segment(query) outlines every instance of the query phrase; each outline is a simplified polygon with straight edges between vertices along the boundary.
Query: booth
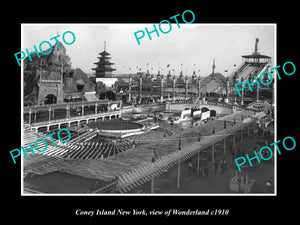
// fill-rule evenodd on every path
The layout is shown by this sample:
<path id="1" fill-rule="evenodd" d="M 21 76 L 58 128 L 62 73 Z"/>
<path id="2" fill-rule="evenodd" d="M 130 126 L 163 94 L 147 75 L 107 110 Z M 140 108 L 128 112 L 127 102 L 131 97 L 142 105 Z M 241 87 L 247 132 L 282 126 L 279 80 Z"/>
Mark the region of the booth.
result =
<path id="1" fill-rule="evenodd" d="M 240 175 L 239 176 L 237 172 L 235 176 L 230 180 L 230 187 L 229 187 L 231 192 L 237 192 L 248 193 L 252 193 L 253 191 L 253 187 L 256 181 L 257 180 L 251 179 L 250 180 L 247 173 L 245 173 Z"/>

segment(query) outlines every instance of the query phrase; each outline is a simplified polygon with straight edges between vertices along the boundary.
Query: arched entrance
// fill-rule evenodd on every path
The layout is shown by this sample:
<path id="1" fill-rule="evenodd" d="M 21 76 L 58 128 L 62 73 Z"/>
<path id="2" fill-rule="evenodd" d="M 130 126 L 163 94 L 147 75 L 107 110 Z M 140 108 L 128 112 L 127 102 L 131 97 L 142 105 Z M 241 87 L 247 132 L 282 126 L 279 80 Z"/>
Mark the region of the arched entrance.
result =
<path id="1" fill-rule="evenodd" d="M 116 94 L 112 91 L 105 91 L 107 92 L 100 93 L 99 99 L 103 99 L 114 100 L 112 101 L 116 100 Z"/>
<path id="2" fill-rule="evenodd" d="M 57 97 L 55 96 L 56 95 L 50 94 L 46 96 L 45 99 L 44 104 L 56 104 L 57 102 Z"/>

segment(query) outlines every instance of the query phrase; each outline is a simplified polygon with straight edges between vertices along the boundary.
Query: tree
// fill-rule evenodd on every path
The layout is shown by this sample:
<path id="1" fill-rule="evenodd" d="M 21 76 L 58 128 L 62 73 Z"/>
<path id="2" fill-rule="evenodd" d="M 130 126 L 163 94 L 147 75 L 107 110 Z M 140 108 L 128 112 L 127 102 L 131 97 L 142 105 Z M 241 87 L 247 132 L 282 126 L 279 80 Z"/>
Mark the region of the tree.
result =
<path id="1" fill-rule="evenodd" d="M 96 93 L 99 97 L 100 94 L 105 92 L 106 90 L 107 92 L 107 87 L 106 86 L 103 82 L 99 81 L 96 83 Z"/>

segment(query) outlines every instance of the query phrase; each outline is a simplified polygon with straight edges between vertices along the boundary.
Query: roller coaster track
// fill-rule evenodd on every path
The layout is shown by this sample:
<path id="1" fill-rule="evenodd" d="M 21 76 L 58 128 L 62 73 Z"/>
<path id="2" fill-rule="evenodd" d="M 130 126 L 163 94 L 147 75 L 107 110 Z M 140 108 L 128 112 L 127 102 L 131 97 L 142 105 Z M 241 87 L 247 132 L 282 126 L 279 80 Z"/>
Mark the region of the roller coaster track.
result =
<path id="1" fill-rule="evenodd" d="M 165 155 L 157 159 L 153 162 L 149 162 L 145 163 L 141 166 L 125 174 L 122 174 L 119 178 L 118 185 L 116 185 L 116 189 L 120 192 L 127 192 L 146 182 L 151 180 L 155 176 L 157 176 L 163 173 L 182 162 L 187 160 L 200 151 L 205 149 L 213 144 L 222 140 L 227 136 L 231 135 L 235 132 L 246 127 L 255 122 L 255 120 L 251 120 L 247 123 L 243 123 L 232 129 L 224 135 L 220 135 L 208 136 L 201 141 L 201 146 L 195 149 L 195 146 L 187 147 L 182 150 L 176 150 Z"/>

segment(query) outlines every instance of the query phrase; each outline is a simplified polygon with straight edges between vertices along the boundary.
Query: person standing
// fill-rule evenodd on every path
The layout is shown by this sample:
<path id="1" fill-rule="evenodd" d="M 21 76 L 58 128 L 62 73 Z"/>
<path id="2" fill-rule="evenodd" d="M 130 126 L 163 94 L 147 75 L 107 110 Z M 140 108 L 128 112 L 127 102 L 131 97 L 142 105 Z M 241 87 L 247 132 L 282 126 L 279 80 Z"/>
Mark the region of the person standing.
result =
<path id="1" fill-rule="evenodd" d="M 273 186 L 272 177 L 270 177 L 267 181 L 266 183 L 265 190 L 266 193 L 272 193 L 273 191 Z"/>
<path id="2" fill-rule="evenodd" d="M 217 174 L 217 172 L 219 164 L 217 160 L 214 162 L 214 173 Z"/>
<path id="3" fill-rule="evenodd" d="M 189 159 L 188 165 L 189 173 L 192 173 L 193 167 L 192 161 L 190 160 Z"/>
<path id="4" fill-rule="evenodd" d="M 225 174 L 225 172 L 227 164 L 226 160 L 223 158 L 220 165 L 221 169 L 221 173 L 224 174 Z"/>
<path id="5" fill-rule="evenodd" d="M 199 167 L 197 172 L 200 179 L 202 176 L 202 167 Z"/>
<path id="6" fill-rule="evenodd" d="M 201 133 L 199 132 L 198 142 L 200 142 L 201 138 Z"/>
<path id="7" fill-rule="evenodd" d="M 209 170 L 207 166 L 207 164 L 204 168 L 205 179 L 206 178 L 208 177 Z"/>

